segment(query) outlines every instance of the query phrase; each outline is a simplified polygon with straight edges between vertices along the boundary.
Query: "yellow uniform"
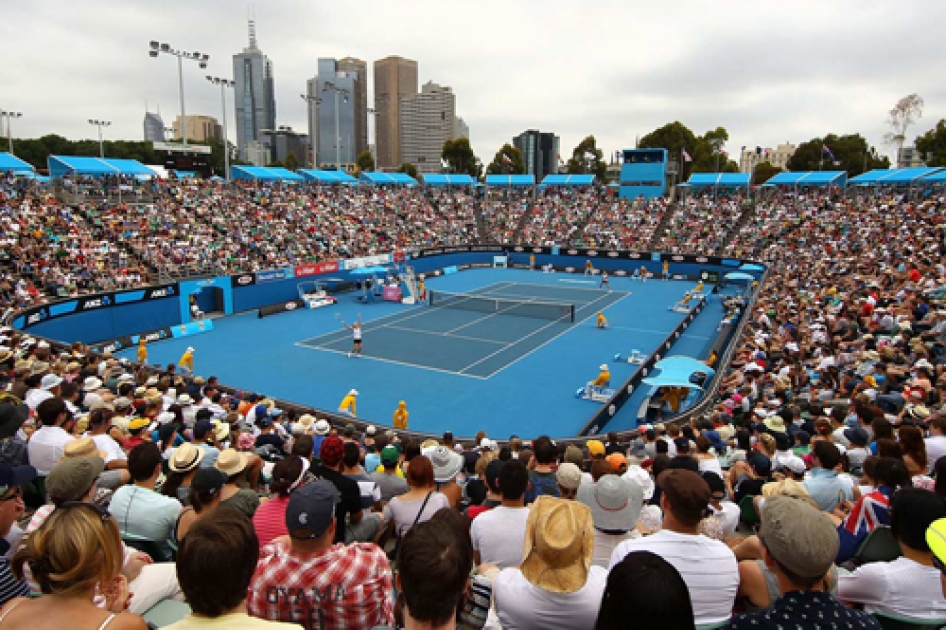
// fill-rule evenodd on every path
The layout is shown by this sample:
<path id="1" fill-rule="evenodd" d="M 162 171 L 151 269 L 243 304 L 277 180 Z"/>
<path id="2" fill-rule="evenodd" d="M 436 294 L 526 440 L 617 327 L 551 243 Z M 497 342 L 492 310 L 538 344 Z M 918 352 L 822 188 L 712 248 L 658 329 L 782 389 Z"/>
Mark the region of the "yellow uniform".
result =
<path id="1" fill-rule="evenodd" d="M 339 411 L 349 411 L 352 416 L 356 416 L 356 395 L 350 393 L 344 397 L 339 406 Z"/>
<path id="2" fill-rule="evenodd" d="M 610 381 L 611 376 L 610 372 L 606 369 L 602 369 L 597 377 L 593 383 L 595 386 L 604 387 L 608 385 Z"/>
<path id="3" fill-rule="evenodd" d="M 143 364 L 147 363 L 148 353 L 146 347 L 146 341 L 142 338 L 139 343 L 137 350 L 137 361 Z"/>
<path id="4" fill-rule="evenodd" d="M 181 357 L 179 361 L 179 366 L 184 367 L 193 372 L 193 348 L 188 348 Z"/>
<path id="5" fill-rule="evenodd" d="M 393 415 L 393 426 L 397 429 L 406 430 L 408 426 L 409 413 L 406 408 L 406 401 L 400 401 L 398 406 Z"/>
<path id="6" fill-rule="evenodd" d="M 664 279 L 667 279 L 669 275 L 669 263 L 665 261 L 663 264 L 662 269 Z"/>
<path id="7" fill-rule="evenodd" d="M 597 328 L 607 328 L 607 319 L 600 310 L 597 314 Z"/>
<path id="8" fill-rule="evenodd" d="M 426 300 L 426 292 L 425 283 L 424 279 L 420 279 L 418 283 L 418 293 L 421 300 Z"/>
<path id="9" fill-rule="evenodd" d="M 399 465 L 395 469 L 395 473 L 397 477 L 401 478 L 405 478 L 405 474 Z M 386 471 L 383 465 L 378 465 L 374 472 L 381 473 Z"/>
<path id="10" fill-rule="evenodd" d="M 697 284 L 694 290 L 695 293 L 702 293 L 704 289 L 704 285 L 702 281 Z"/>

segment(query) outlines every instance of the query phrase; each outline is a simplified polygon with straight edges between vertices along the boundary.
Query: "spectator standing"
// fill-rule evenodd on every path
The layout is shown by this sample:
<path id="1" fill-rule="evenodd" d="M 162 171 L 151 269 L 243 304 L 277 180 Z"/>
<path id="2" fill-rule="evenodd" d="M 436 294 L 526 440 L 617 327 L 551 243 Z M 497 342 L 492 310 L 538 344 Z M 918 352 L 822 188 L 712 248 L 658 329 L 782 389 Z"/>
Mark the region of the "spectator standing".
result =
<path id="1" fill-rule="evenodd" d="M 473 521 L 470 532 L 476 564 L 487 563 L 503 568 L 520 566 L 523 558 L 523 547 L 529 510 L 525 505 L 525 494 L 528 483 L 528 470 L 518 459 L 511 459 L 500 464 L 498 480 L 498 489 L 502 497 L 500 505 L 481 513 Z"/>
<path id="2" fill-rule="evenodd" d="M 260 560 L 249 588 L 248 612 L 257 617 L 297 623 L 304 627 L 331 630 L 366 628 L 393 623 L 392 575 L 387 558 L 380 548 L 370 543 L 356 543 L 349 545 L 335 542 L 335 510 L 341 494 L 329 480 L 319 480 L 295 490 L 289 498 L 284 524 L 289 535 L 279 537 L 262 549 Z"/>

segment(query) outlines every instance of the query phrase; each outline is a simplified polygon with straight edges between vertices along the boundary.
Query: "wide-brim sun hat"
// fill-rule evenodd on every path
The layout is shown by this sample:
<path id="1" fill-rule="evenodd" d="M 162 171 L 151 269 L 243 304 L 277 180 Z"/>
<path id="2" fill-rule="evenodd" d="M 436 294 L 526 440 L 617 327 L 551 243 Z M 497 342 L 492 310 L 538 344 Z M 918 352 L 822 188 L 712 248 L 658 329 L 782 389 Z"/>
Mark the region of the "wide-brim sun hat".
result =
<path id="1" fill-rule="evenodd" d="M 328 435 L 331 429 L 329 422 L 326 420 L 322 419 L 315 422 L 314 429 L 316 435 L 324 436 Z"/>
<path id="2" fill-rule="evenodd" d="M 246 455 L 231 448 L 223 450 L 218 457 L 215 467 L 231 477 L 245 471 L 247 464 L 247 459 Z"/>
<path id="3" fill-rule="evenodd" d="M 463 468 L 464 458 L 449 448 L 442 446 L 437 446 L 430 449 L 425 455 L 429 458 L 433 466 L 434 478 L 436 483 L 447 483 L 454 479 Z"/>
<path id="4" fill-rule="evenodd" d="M 202 460 L 205 452 L 204 448 L 195 445 L 189 442 L 185 442 L 179 447 L 175 451 L 168 463 L 169 469 L 173 472 L 181 473 L 188 472 L 196 468 Z"/>
<path id="5" fill-rule="evenodd" d="M 586 585 L 594 550 L 594 527 L 591 511 L 587 506 L 579 502 L 542 495 L 533 504 L 527 521 L 523 552 L 523 561 L 520 567 L 523 577 L 533 585 L 551 593 L 574 593 Z"/>

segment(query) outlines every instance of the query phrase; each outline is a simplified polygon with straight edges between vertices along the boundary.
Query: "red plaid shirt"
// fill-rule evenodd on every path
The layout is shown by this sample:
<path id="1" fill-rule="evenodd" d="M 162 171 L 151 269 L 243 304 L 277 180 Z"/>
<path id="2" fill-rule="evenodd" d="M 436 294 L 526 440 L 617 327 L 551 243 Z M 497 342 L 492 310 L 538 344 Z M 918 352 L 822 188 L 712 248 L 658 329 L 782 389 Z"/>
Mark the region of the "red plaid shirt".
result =
<path id="1" fill-rule="evenodd" d="M 374 544 L 358 543 L 347 546 L 339 543 L 324 551 L 306 555 L 296 555 L 286 546 L 276 543 L 263 547 L 259 562 L 248 592 L 247 606 L 250 615 L 269 620 L 298 623 L 308 630 L 359 630 L 381 625 L 394 625 L 392 587 L 392 574 L 386 555 Z"/>

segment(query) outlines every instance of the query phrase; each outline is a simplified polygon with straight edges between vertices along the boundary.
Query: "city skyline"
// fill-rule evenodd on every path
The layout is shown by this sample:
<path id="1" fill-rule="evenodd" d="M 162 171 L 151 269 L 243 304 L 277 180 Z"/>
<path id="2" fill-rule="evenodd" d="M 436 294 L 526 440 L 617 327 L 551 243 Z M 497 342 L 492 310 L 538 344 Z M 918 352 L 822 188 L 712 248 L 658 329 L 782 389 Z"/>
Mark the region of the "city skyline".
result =
<path id="1" fill-rule="evenodd" d="M 937 82 L 940 57 L 934 25 L 946 14 L 946 4 L 867 5 L 844 0 L 828 3 L 801 1 L 788 6 L 766 6 L 732 0 L 708 4 L 685 0 L 669 15 L 661 3 L 598 2 L 592 7 L 526 1 L 512 6 L 487 0 L 474 15 L 460 6 L 420 0 L 409 13 L 392 5 L 369 0 L 356 19 L 325 5 L 292 0 L 254 8 L 259 44 L 275 68 L 276 124 L 306 130 L 305 81 L 316 74 L 316 59 L 355 57 L 370 65 L 391 54 L 418 61 L 418 85 L 431 81 L 452 87 L 458 97 L 458 111 L 473 131 L 472 148 L 485 164 L 502 145 L 525 129 L 548 129 L 560 136 L 563 160 L 586 134 L 595 134 L 605 155 L 634 145 L 635 138 L 677 119 L 699 134 L 720 125 L 730 130 L 729 155 L 738 155 L 740 146 L 776 146 L 786 140 L 796 144 L 827 133 L 861 133 L 885 155 L 894 152 L 883 141 L 886 113 L 903 95 L 918 93 L 927 101 L 924 115 L 907 133 L 908 145 L 945 115 L 946 89 Z M 0 108 L 24 113 L 12 126 L 15 138 L 57 133 L 71 139 L 91 138 L 87 118 L 112 120 L 105 139 L 139 139 L 145 102 L 171 120 L 179 115 L 177 73 L 171 58 L 149 59 L 146 45 L 151 39 L 211 55 L 207 72 L 184 65 L 184 87 L 188 113 L 220 117 L 219 90 L 206 83 L 205 74 L 233 78 L 232 56 L 246 47 L 247 6 L 209 0 L 187 6 L 189 19 L 181 23 L 167 8 L 137 0 L 119 4 L 90 0 L 80 5 L 56 0 L 5 7 L 0 33 L 11 50 L 28 49 L 33 42 L 50 40 L 69 54 L 27 54 L 0 69 Z M 367 103 L 374 104 L 373 73 L 369 69 Z M 237 142 L 237 120 L 229 120 L 229 138 Z"/>

